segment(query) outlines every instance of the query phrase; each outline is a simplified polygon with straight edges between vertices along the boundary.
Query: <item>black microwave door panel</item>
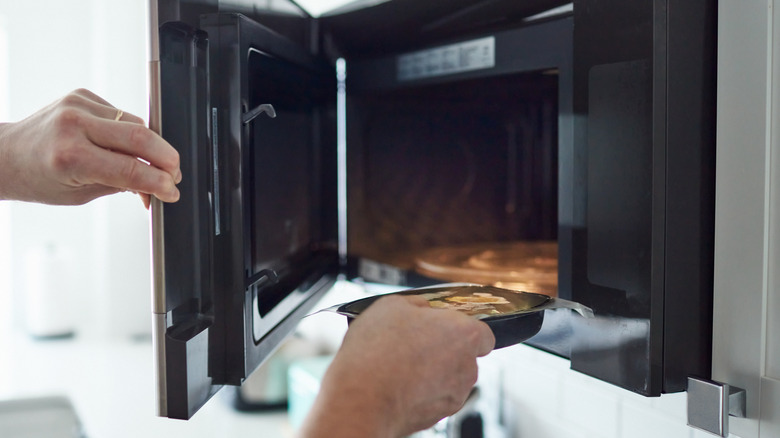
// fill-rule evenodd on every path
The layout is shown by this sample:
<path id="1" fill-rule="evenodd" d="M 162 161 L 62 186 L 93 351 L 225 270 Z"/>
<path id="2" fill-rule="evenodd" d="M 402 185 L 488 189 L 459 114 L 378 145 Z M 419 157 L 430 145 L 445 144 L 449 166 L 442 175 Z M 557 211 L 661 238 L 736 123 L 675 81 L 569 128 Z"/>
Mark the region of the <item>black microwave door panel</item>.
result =
<path id="1" fill-rule="evenodd" d="M 338 269 L 336 198 L 335 69 L 286 38 L 240 14 L 222 13 L 202 16 L 201 28 L 209 34 L 211 46 L 213 108 L 219 148 L 220 178 L 219 198 L 222 230 L 215 240 L 218 254 L 230 254 L 215 260 L 216 288 L 227 296 L 216 303 L 218 315 L 222 315 L 226 368 L 225 383 L 238 385 L 269 355 L 333 282 Z M 274 110 L 256 112 L 268 104 Z"/>
<path id="2" fill-rule="evenodd" d="M 710 0 L 632 1 L 584 0 L 575 3 L 574 112 L 584 115 L 586 135 L 576 137 L 575 146 L 586 158 L 586 212 L 574 234 L 573 299 L 592 307 L 598 318 L 591 320 L 573 318 L 572 368 L 639 393 L 650 396 L 685 390 L 687 376 L 710 374 L 714 201 L 714 142 L 715 2 Z"/>
<path id="3" fill-rule="evenodd" d="M 716 101 L 717 5 L 715 1 L 675 2 L 670 5 L 667 20 L 669 32 L 667 63 L 670 74 L 667 84 L 668 113 L 667 140 L 667 182 L 666 284 L 664 310 L 664 392 L 685 391 L 689 375 L 709 377 L 711 372 L 715 206 L 715 145 Z M 688 84 L 701 84 L 694 88 Z"/>
<path id="4" fill-rule="evenodd" d="M 336 181 L 335 69 L 286 38 L 238 14 L 206 14 L 195 27 L 180 21 L 168 21 L 160 26 L 160 106 L 162 134 L 180 153 L 183 176 L 180 202 L 164 205 L 159 212 L 164 232 L 164 251 L 165 281 L 165 313 L 164 342 L 158 366 L 165 389 L 160 392 L 161 414 L 174 418 L 189 418 L 224 384 L 238 385 L 269 356 L 331 285 L 338 271 Z M 192 17 L 179 9 L 170 16 Z M 252 112 L 269 104 L 274 110 Z"/>
<path id="5" fill-rule="evenodd" d="M 214 275 L 212 267 L 213 237 L 213 217 L 210 201 L 213 186 L 208 123 L 209 96 L 208 91 L 208 41 L 205 33 L 180 22 L 173 22 L 160 26 L 160 87 L 166 91 L 161 94 L 162 135 L 179 151 L 181 167 L 186 176 L 179 186 L 181 198 L 177 203 L 165 205 L 163 228 L 164 241 L 166 330 L 164 337 L 164 371 L 165 396 L 160 401 L 168 406 L 160 407 L 169 417 L 188 418 L 219 388 L 213 377 L 221 374 L 221 360 L 215 360 L 210 346 L 214 344 Z"/>

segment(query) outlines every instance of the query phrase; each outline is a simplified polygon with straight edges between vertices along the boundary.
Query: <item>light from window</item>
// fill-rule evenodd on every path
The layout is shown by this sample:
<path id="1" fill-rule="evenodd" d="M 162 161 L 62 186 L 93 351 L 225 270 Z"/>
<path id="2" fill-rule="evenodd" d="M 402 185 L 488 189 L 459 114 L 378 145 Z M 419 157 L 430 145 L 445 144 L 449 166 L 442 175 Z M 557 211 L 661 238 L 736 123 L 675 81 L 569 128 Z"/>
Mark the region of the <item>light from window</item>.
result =
<path id="1" fill-rule="evenodd" d="M 10 336 L 9 333 L 12 326 L 11 301 L 11 287 L 10 222 L 9 205 L 7 201 L 0 201 L 0 350 L 7 351 L 6 345 Z M 0 123 L 8 119 L 8 57 L 6 23 L 6 18 L 0 15 Z M 9 361 L 0 360 L 0 376 L 6 376 L 10 375 L 10 370 L 6 368 Z M 0 394 L 8 384 L 4 378 L 0 377 Z"/>
<path id="2" fill-rule="evenodd" d="M 6 30 L 6 20 L 4 16 L 0 16 L 0 122 L 9 120 L 8 110 L 9 94 L 9 89 L 8 85 L 9 75 L 8 68 L 9 64 L 8 47 L 8 42 Z"/>

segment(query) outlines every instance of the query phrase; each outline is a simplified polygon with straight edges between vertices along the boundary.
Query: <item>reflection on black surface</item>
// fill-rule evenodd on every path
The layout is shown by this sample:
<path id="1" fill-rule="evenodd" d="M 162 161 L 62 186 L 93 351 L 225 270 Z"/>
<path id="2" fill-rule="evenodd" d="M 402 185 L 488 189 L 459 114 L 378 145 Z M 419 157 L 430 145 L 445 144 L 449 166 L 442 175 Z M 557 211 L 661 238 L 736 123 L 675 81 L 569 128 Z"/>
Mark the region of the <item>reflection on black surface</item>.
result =
<path id="1" fill-rule="evenodd" d="M 251 266 L 257 271 L 274 261 L 292 254 L 311 243 L 310 208 L 313 172 L 311 161 L 300 159 L 312 155 L 312 106 L 309 98 L 304 94 L 306 78 L 299 69 L 286 65 L 279 66 L 279 61 L 256 52 L 250 52 L 248 64 L 249 76 L 249 109 L 266 102 L 274 106 L 278 116 L 274 119 L 261 116 L 251 122 L 250 173 L 251 184 L 248 189 L 252 208 L 250 219 L 252 234 Z M 301 84 L 300 86 L 282 87 L 280 84 Z"/>
<path id="2" fill-rule="evenodd" d="M 660 363 L 654 363 L 650 352 L 651 344 L 648 340 L 651 330 L 650 319 L 598 316 L 594 319 L 575 318 L 571 319 L 573 338 L 571 356 L 572 362 L 577 362 L 577 370 L 643 394 L 651 393 L 651 383 L 660 377 Z"/>

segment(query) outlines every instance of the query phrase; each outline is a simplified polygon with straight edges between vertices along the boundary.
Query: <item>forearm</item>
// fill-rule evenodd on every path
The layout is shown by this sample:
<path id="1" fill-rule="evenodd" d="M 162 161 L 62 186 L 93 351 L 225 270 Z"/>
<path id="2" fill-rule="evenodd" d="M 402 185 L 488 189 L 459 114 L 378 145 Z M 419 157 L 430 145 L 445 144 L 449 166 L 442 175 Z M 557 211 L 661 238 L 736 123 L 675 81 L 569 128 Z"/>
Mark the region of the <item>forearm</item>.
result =
<path id="1" fill-rule="evenodd" d="M 323 380 L 320 391 L 299 434 L 299 438 L 328 438 L 332 437 L 351 438 L 397 438 L 402 435 L 393 428 L 393 424 L 398 424 L 393 407 L 392 391 L 378 390 L 368 373 L 360 377 L 356 376 L 353 367 L 349 367 L 342 373 L 338 363 L 334 363 Z"/>

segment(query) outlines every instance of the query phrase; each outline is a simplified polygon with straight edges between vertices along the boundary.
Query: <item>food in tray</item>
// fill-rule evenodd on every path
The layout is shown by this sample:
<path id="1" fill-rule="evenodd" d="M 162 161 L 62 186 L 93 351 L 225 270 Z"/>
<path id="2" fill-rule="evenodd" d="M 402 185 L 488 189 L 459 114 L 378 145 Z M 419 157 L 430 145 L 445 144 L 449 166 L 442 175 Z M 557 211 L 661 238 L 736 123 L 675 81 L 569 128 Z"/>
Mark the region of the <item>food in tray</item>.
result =
<path id="1" fill-rule="evenodd" d="M 513 313 L 519 310 L 527 310 L 529 307 L 527 302 L 520 303 L 521 293 L 491 287 L 477 286 L 462 286 L 419 295 L 428 300 L 430 307 L 456 310 L 472 316 L 482 315 L 489 316 Z M 496 295 L 500 291 L 504 292 L 500 295 Z M 512 301 L 516 302 L 514 306 Z"/>
<path id="2" fill-rule="evenodd" d="M 426 299 L 431 307 L 456 310 L 483 321 L 490 327 L 496 337 L 496 348 L 501 348 L 522 342 L 539 332 L 547 309 L 571 309 L 588 318 L 594 317 L 592 310 L 578 303 L 537 293 L 531 293 L 492 286 L 459 283 L 416 289 L 412 289 L 391 293 L 395 295 L 414 295 Z M 347 303 L 335 305 L 323 310 L 337 313 L 348 317 L 348 321 L 354 320 L 375 301 L 385 295 L 376 295 Z"/>
<path id="3" fill-rule="evenodd" d="M 474 304 L 510 304 L 510 302 L 505 299 L 506 298 L 493 296 L 491 293 L 479 293 L 475 292 L 472 296 L 458 296 L 454 297 L 446 298 L 446 301 L 448 301 L 465 304 L 469 303 Z"/>
<path id="4" fill-rule="evenodd" d="M 438 287 L 418 289 L 398 292 L 402 295 L 416 295 L 426 299 L 431 307 L 436 308 L 456 310 L 477 318 L 496 317 L 521 313 L 529 311 L 549 301 L 550 297 L 538 294 L 517 291 L 490 286 L 470 285 L 449 285 Z M 348 313 L 356 315 L 362 312 L 376 298 L 360 300 L 342 306 L 342 310 Z"/>

